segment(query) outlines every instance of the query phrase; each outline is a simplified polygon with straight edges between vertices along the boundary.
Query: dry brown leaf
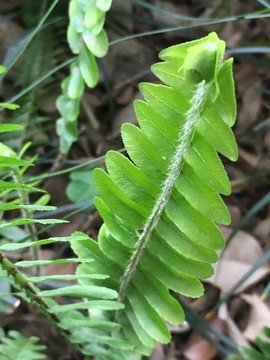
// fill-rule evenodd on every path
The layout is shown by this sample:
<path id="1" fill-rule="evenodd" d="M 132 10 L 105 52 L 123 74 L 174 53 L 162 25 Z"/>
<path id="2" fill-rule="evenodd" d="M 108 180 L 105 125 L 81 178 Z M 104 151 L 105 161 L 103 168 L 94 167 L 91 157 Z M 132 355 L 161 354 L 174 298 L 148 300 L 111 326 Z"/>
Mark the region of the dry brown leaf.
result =
<path id="1" fill-rule="evenodd" d="M 238 120 L 238 124 L 240 128 L 241 125 L 241 131 L 242 131 L 246 130 L 249 126 L 255 123 L 258 119 L 258 117 L 261 105 L 261 101 L 262 101 L 260 92 L 258 90 L 261 85 L 260 81 L 258 80 L 251 84 L 250 84 L 246 91 L 244 93 L 242 98 L 243 104 L 243 105 L 239 113 Z"/>
<path id="2" fill-rule="evenodd" d="M 239 206 L 230 204 L 228 204 L 228 208 L 230 213 L 231 218 L 231 222 L 230 226 L 233 228 L 238 224 L 241 219 L 242 215 Z"/>
<path id="3" fill-rule="evenodd" d="M 257 240 L 252 236 L 246 232 L 242 231 L 238 231 L 234 237 L 230 242 L 222 254 L 219 262 L 214 265 L 214 274 L 208 281 L 221 289 L 222 294 L 226 293 L 250 268 L 263 254 L 263 252 Z M 237 289 L 236 293 L 240 293 L 250 286 L 257 282 L 269 273 L 269 265 L 264 266 L 259 268 Z"/>
<path id="4" fill-rule="evenodd" d="M 270 326 L 270 310 L 268 306 L 261 300 L 257 294 L 248 295 L 246 294 L 241 296 L 251 307 L 251 310 L 247 326 L 244 332 L 244 336 L 248 339 L 253 340 L 258 336 L 264 336 L 263 331 L 262 331 L 264 326 Z"/>
<path id="5" fill-rule="evenodd" d="M 18 39 L 19 39 L 23 36 L 24 32 L 23 28 L 17 23 L 15 21 L 9 20 L 3 21 L 5 20 L 1 20 L 0 25 L 0 59 L 1 63 L 2 63 L 4 59 L 7 52 L 11 45 L 14 45 Z M 15 72 L 12 74 L 15 75 Z"/>
<path id="6" fill-rule="evenodd" d="M 227 327 L 226 331 L 229 337 L 233 340 L 239 345 L 248 346 L 249 344 L 247 340 L 245 338 L 242 332 L 235 323 L 233 319 L 231 317 L 229 313 L 228 308 L 226 303 L 223 303 L 220 307 L 218 312 L 218 316 L 223 320 Z"/>
<path id="7" fill-rule="evenodd" d="M 197 333 L 193 332 L 189 339 L 188 343 L 187 344 L 183 353 L 188 360 L 212 360 L 215 356 L 217 354 L 217 350 L 205 339 L 198 335 Z M 224 323 L 219 317 L 215 316 L 209 323 L 210 326 L 217 331 L 223 333 L 224 327 Z"/>
<path id="8" fill-rule="evenodd" d="M 256 168 L 258 166 L 260 159 L 260 157 L 258 155 L 250 153 L 250 152 L 243 150 L 245 149 L 240 148 L 239 151 L 239 158 L 243 161 L 251 168 Z"/>
<path id="9" fill-rule="evenodd" d="M 266 246 L 267 248 L 267 244 L 269 249 L 270 249 L 269 239 L 270 237 L 270 217 L 267 218 L 259 222 L 257 226 L 255 227 L 254 231 L 254 235 L 261 239 Z"/>
<path id="10" fill-rule="evenodd" d="M 133 101 L 136 99 L 142 99 L 142 96 L 140 92 L 136 92 L 133 97 L 131 102 L 126 106 L 119 110 L 115 116 L 112 132 L 108 138 L 108 139 L 112 139 L 118 136 L 119 136 L 120 130 L 122 125 L 127 122 L 134 124 L 136 124 L 137 120 L 134 112 Z"/>
<path id="11" fill-rule="evenodd" d="M 238 70 L 235 75 L 236 85 L 240 96 L 242 100 L 242 106 L 239 108 L 237 124 L 237 132 L 243 132 L 258 120 L 258 117 L 262 103 L 262 95 L 260 91 L 261 81 L 260 70 L 252 64 L 241 64 L 241 66 Z"/>
<path id="12" fill-rule="evenodd" d="M 150 356 L 150 360 L 166 360 L 166 356 L 164 351 L 164 347 L 160 344 L 157 344 L 157 345 L 153 351 L 152 355 Z"/>

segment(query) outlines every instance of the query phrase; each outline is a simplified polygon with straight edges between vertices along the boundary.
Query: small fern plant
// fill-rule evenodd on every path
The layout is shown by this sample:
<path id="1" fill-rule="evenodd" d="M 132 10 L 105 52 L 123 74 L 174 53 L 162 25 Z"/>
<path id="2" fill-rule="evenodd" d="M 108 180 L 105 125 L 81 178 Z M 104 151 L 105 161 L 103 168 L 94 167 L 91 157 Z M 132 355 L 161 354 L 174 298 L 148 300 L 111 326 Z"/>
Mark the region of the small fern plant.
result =
<path id="1" fill-rule="evenodd" d="M 93 340 L 86 331 L 80 331 L 81 326 L 93 328 L 97 331 L 104 328 L 112 330 L 121 327 L 116 323 L 101 320 L 97 321 L 79 312 L 83 309 L 90 308 L 94 305 L 100 309 L 113 310 L 121 309 L 124 305 L 115 301 L 118 293 L 114 290 L 98 286 L 73 285 L 70 281 L 78 280 L 79 274 L 53 275 L 43 276 L 41 269 L 45 266 L 71 262 L 75 263 L 93 261 L 75 258 L 53 259 L 45 260 L 41 259 L 39 250 L 41 246 L 57 242 L 81 241 L 87 239 L 87 235 L 81 234 L 58 238 L 47 238 L 39 239 L 35 224 L 52 224 L 65 223 L 66 221 L 59 219 L 37 219 L 33 216 L 35 211 L 48 211 L 56 209 L 43 203 L 49 200 L 47 194 L 38 198 L 34 204 L 30 204 L 30 195 L 39 192 L 45 193 L 36 187 L 36 183 L 28 179 L 25 173 L 29 167 L 34 165 L 35 158 L 24 160 L 25 153 L 30 144 L 26 144 L 18 153 L 0 141 L 0 262 L 2 271 L 0 275 L 3 282 L 8 278 L 17 296 L 31 303 L 35 303 L 52 324 L 59 328 L 63 336 L 67 338 L 83 355 L 88 356 Z M 16 332 L 11 332 L 0 340 L 0 359 L 6 360 L 10 359 L 15 360 L 43 359 L 44 355 L 39 351 L 45 348 L 36 344 L 39 339 L 31 337 L 28 339 Z M 26 250 L 30 250 L 31 260 L 13 262 L 7 257 L 6 252 L 10 253 L 14 251 Z M 17 131 L 23 129 L 20 124 L 0 124 L 0 133 Z M 24 228 L 25 239 L 15 240 L 10 233 L 23 225 Z M 60 280 L 59 286 L 54 289 L 40 290 L 39 285 L 47 282 Z M 61 296 L 67 298 L 77 298 L 81 301 L 62 305 L 58 305 L 55 298 Z M 15 110 L 17 106 L 9 103 L 0 103 L 0 107 Z M 96 277 L 100 279 L 109 276 L 87 274 L 81 276 L 89 278 Z M 122 347 L 132 347 L 121 339 L 117 343 Z M 1 293 L 1 299 L 3 302 L 10 293 Z M 16 217 L 5 216 L 11 211 L 16 211 Z M 31 275 L 29 268 L 33 268 L 36 276 Z M 4 68 L 0 66 L 0 71 L 4 72 Z"/>
<path id="2" fill-rule="evenodd" d="M 229 180 L 217 152 L 233 161 L 237 159 L 237 146 L 231 128 L 235 122 L 236 112 L 234 85 L 232 74 L 232 58 L 222 62 L 226 44 L 214 33 L 210 33 L 207 37 L 163 50 L 159 57 L 164 61 L 153 65 L 152 71 L 164 84 L 144 83 L 139 87 L 146 101 L 135 101 L 135 109 L 139 127 L 126 123 L 122 128 L 122 138 L 130 159 L 115 151 L 109 151 L 105 159 L 108 173 L 100 169 L 95 170 L 96 185 L 99 195 L 95 200 L 96 206 L 104 221 L 99 233 L 98 242 L 91 240 L 72 242 L 73 251 L 81 258 L 94 259 L 92 263 L 79 265 L 78 274 L 98 273 L 111 276 L 102 283 L 118 292 L 118 301 L 124 304 L 124 310 L 116 311 L 112 318 L 122 325 L 117 336 L 127 339 L 135 347 L 131 358 L 140 358 L 142 354 L 149 355 L 157 342 L 166 343 L 171 339 L 167 323 L 180 324 L 184 319 L 184 313 L 173 293 L 191 297 L 200 297 L 204 290 L 199 279 L 208 278 L 213 272 L 211 264 L 217 260 L 217 250 L 224 246 L 224 239 L 216 223 L 229 225 L 230 215 L 220 195 L 230 195 Z M 115 348 L 100 358 L 109 359 L 128 359 L 128 355 L 121 355 Z M 104 312 L 98 312 L 91 316 L 105 318 L 112 317 Z M 99 284 L 99 280 L 90 280 L 91 284 Z M 82 279 L 83 284 L 89 284 L 89 280 Z"/>
<path id="3" fill-rule="evenodd" d="M 112 0 L 95 0 L 91 1 L 79 0 L 70 0 L 69 7 L 69 18 L 70 20 L 67 33 L 67 39 L 72 53 L 77 55 L 77 57 L 70 67 L 70 75 L 61 82 L 62 94 L 57 99 L 56 104 L 61 116 L 57 121 L 56 129 L 59 136 L 60 144 L 60 149 L 62 153 L 67 153 L 73 142 L 77 140 L 78 134 L 77 125 L 77 121 L 79 114 L 80 102 L 84 92 L 85 83 L 90 88 L 95 87 L 98 81 L 98 69 L 95 58 L 96 57 L 100 58 L 105 56 L 108 50 L 108 40 L 107 35 L 103 27 L 105 20 L 106 12 L 110 9 Z"/>

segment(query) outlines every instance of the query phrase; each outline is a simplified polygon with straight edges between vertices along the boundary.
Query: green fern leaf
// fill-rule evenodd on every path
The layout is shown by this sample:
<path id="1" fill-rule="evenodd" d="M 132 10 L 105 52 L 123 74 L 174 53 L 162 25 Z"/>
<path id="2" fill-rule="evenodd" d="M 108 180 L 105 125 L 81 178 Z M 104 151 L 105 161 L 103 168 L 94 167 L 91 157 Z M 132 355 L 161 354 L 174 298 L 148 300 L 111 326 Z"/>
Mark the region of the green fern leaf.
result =
<path id="1" fill-rule="evenodd" d="M 0 224 L 0 229 L 9 227 L 14 226 L 18 226 L 28 224 L 32 224 L 36 223 L 43 224 L 61 224 L 69 222 L 64 220 L 58 219 L 29 219 L 23 218 L 21 219 L 15 220 L 8 223 L 4 223 Z"/>
<path id="2" fill-rule="evenodd" d="M 147 355 L 157 342 L 167 343 L 171 338 L 165 322 L 180 323 L 184 320 L 184 312 L 176 299 L 171 295 L 170 290 L 186 296 L 197 297 L 202 295 L 203 287 L 199 279 L 206 278 L 212 275 L 211 263 L 217 260 L 216 251 L 224 246 L 224 239 L 216 223 L 228 224 L 231 220 L 220 194 L 229 195 L 231 190 L 229 180 L 219 157 L 219 153 L 234 161 L 238 158 L 237 146 L 231 128 L 234 123 L 236 114 L 234 87 L 232 75 L 232 59 L 222 62 L 225 45 L 214 32 L 202 39 L 171 47 L 161 52 L 160 57 L 164 61 L 153 66 L 152 71 L 166 85 L 141 84 L 140 89 L 146 101 L 135 101 L 135 110 L 140 128 L 126 123 L 122 128 L 122 138 L 130 160 L 111 150 L 106 157 L 107 173 L 99 169 L 95 170 L 96 185 L 99 196 L 94 202 L 104 221 L 99 233 L 98 244 L 93 241 L 73 242 L 73 247 L 78 256 L 93 259 L 93 263 L 79 265 L 79 273 L 90 273 L 109 274 L 110 278 L 104 282 L 119 293 L 118 300 L 124 303 L 126 309 L 117 312 L 115 316 L 122 326 L 123 333 L 135 347 L 137 351 Z M 97 280 L 85 280 L 81 282 L 96 284 Z"/>
<path id="3" fill-rule="evenodd" d="M 33 336 L 29 338 L 25 337 L 16 331 L 9 331 L 8 336 L 2 339 L 0 343 L 0 360 L 31 360 L 46 359 L 46 356 L 42 353 L 46 347 L 43 345 L 38 345 L 39 338 Z"/>
<path id="4" fill-rule="evenodd" d="M 31 205 L 27 205 L 11 203 L 6 203 L 4 204 L 0 204 L 0 211 L 4 211 L 18 209 L 26 209 L 32 211 L 49 211 L 54 210 L 57 208 L 53 206 Z"/>
<path id="5" fill-rule="evenodd" d="M 20 243 L 8 243 L 1 245 L 0 246 L 0 251 L 14 251 L 32 247 L 46 245 L 57 242 L 65 242 L 78 241 L 85 240 L 85 235 L 70 235 L 72 236 L 58 237 L 53 237 L 45 239 L 35 241 L 31 241 Z"/>
<path id="6" fill-rule="evenodd" d="M 0 180 L 0 190 L 17 190 L 37 192 L 45 192 L 44 190 L 40 189 L 37 188 L 30 185 L 21 184 L 13 183 L 8 181 Z"/>
<path id="7" fill-rule="evenodd" d="M 11 132 L 19 130 L 22 130 L 23 128 L 23 126 L 19 124 L 0 124 L 0 133 L 5 132 Z"/>
<path id="8" fill-rule="evenodd" d="M 7 167 L 11 167 L 28 166 L 32 166 L 32 163 L 27 161 L 22 160 L 7 156 L 4 152 L 3 156 L 0 156 L 0 161 L 1 165 Z"/>
<path id="9" fill-rule="evenodd" d="M 239 356 L 235 354 L 230 355 L 228 359 L 229 360 L 242 360 L 240 359 L 249 360 L 269 360 L 270 358 L 270 328 L 265 326 L 264 331 L 264 332 L 266 336 L 265 338 L 261 337 L 256 337 L 255 342 L 257 349 L 251 347 L 243 346 L 239 346 L 239 351 L 241 355 L 242 356 Z"/>
<path id="10" fill-rule="evenodd" d="M 73 286 L 69 286 L 56 289 L 52 290 L 46 290 L 41 292 L 42 297 L 65 296 L 72 296 L 81 298 L 88 297 L 107 299 L 115 299 L 117 298 L 117 294 L 114 290 L 102 287 L 93 286 L 71 285 Z"/>
<path id="11" fill-rule="evenodd" d="M 75 258 L 62 258 L 64 259 L 46 260 L 39 260 L 19 261 L 15 263 L 16 266 L 22 268 L 27 268 L 35 266 L 48 266 L 61 264 L 72 263 L 81 262 L 81 261 L 85 262 L 89 261 L 90 262 L 93 260 L 89 259 L 90 260 Z"/>

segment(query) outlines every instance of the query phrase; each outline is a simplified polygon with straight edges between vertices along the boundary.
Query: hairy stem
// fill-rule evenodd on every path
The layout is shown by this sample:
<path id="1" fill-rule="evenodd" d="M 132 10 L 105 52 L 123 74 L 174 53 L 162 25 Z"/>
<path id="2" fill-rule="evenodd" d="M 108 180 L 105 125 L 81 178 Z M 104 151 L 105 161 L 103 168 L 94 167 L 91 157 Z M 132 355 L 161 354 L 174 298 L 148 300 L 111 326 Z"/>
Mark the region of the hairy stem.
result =
<path id="1" fill-rule="evenodd" d="M 73 342 L 70 339 L 71 334 L 70 330 L 66 329 L 61 326 L 61 320 L 56 313 L 53 312 L 49 302 L 42 298 L 42 294 L 40 294 L 39 290 L 27 277 L 22 274 L 12 262 L 10 262 L 8 258 L 0 251 L 0 267 L 7 272 L 8 276 L 12 277 L 14 281 L 20 288 L 25 294 L 30 301 L 37 304 L 39 308 L 49 321 L 62 331 L 61 333 L 68 341 Z M 78 343 L 73 343 L 75 349 L 80 352 L 84 344 Z"/>
<path id="2" fill-rule="evenodd" d="M 16 266 L 8 260 L 0 250 L 0 263 L 2 267 L 7 273 L 11 277 L 13 278 L 15 282 L 25 293 L 30 300 L 38 304 L 48 318 L 54 322 L 52 323 L 59 324 L 60 320 L 56 314 L 50 312 L 50 307 L 48 303 L 40 296 L 39 291 L 23 274 L 18 271 Z"/>
<path id="3" fill-rule="evenodd" d="M 174 184 L 181 171 L 182 165 L 183 167 L 184 154 L 190 144 L 194 130 L 194 126 L 200 115 L 205 99 L 206 99 L 209 87 L 204 80 L 198 84 L 196 91 L 190 101 L 191 106 L 186 115 L 186 121 L 179 134 L 177 147 L 169 165 L 167 177 L 163 183 L 161 193 L 157 199 L 150 216 L 147 220 L 136 244 L 135 250 L 131 257 L 124 273 L 122 277 L 119 290 L 118 301 L 123 302 L 126 292 L 126 290 L 135 271 L 145 248 L 160 218 L 165 207 L 171 196 Z"/>

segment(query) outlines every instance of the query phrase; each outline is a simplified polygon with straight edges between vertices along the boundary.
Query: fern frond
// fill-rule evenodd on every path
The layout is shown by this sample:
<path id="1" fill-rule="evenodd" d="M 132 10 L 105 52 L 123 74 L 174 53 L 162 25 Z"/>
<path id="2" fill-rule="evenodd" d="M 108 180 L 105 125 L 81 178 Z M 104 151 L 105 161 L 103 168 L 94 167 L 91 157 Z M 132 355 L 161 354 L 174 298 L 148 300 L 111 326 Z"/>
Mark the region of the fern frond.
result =
<path id="1" fill-rule="evenodd" d="M 26 277 L 26 275 L 20 272 L 18 268 L 22 267 L 25 268 L 58 264 L 69 262 L 78 263 L 92 263 L 92 259 L 80 258 L 44 260 L 20 261 L 14 264 L 9 261 L 1 251 L 16 251 L 21 249 L 38 247 L 59 241 L 72 242 L 90 241 L 86 235 L 78 233 L 68 237 L 43 239 L 35 242 L 13 243 L 0 245 L 0 262 L 3 270 L 5 270 L 10 279 L 14 287 L 18 289 L 17 296 L 21 296 L 26 300 L 36 303 L 47 318 L 56 326 L 61 330 L 63 335 L 84 355 L 96 355 L 95 350 L 95 344 L 102 344 L 103 347 L 110 344 L 114 348 L 131 350 L 132 346 L 127 340 L 119 338 L 111 339 L 107 335 L 113 331 L 119 331 L 121 325 L 116 322 L 106 318 L 95 317 L 95 314 L 103 310 L 111 312 L 123 309 L 124 305 L 116 300 L 118 295 L 116 291 L 101 285 L 84 285 L 82 280 L 85 279 L 91 280 L 96 279 L 100 280 L 107 279 L 109 275 L 96 274 L 54 275 Z M 52 284 L 52 280 L 56 288 L 48 290 L 40 290 L 36 284 Z M 54 298 L 63 297 L 70 299 L 70 303 L 59 305 Z M 83 308 L 91 312 L 91 317 L 80 312 Z M 67 282 L 71 280 L 77 280 L 80 284 L 75 285 Z M 54 280 L 59 280 L 58 284 Z"/>
<path id="2" fill-rule="evenodd" d="M 11 210 L 20 210 L 25 217 L 0 222 L 0 229 L 24 225 L 28 231 L 32 241 L 28 241 L 19 243 L 14 241 L 10 243 L 3 237 L 0 247 L 0 263 L 5 275 L 7 275 L 12 286 L 17 290 L 16 295 L 21 297 L 27 301 L 35 302 L 47 318 L 62 331 L 63 335 L 83 354 L 88 355 L 95 351 L 97 342 L 106 347 L 109 343 L 113 348 L 122 349 L 131 349 L 129 342 L 121 338 L 110 339 L 107 334 L 120 329 L 120 325 L 116 322 L 105 318 L 89 317 L 81 312 L 82 309 L 91 309 L 95 312 L 105 310 L 110 312 L 122 309 L 124 305 L 116 301 L 118 294 L 115 290 L 101 285 L 88 285 L 82 284 L 82 279 L 96 279 L 100 280 L 108 278 L 108 275 L 96 274 L 89 274 L 40 276 L 40 270 L 42 266 L 47 266 L 66 263 L 91 263 L 93 259 L 80 258 L 72 258 L 41 260 L 36 250 L 42 246 L 58 242 L 79 242 L 88 239 L 86 235 L 78 233 L 68 237 L 57 237 L 38 240 L 35 229 L 28 226 L 36 223 L 47 224 L 64 223 L 62 219 L 32 219 L 33 211 L 46 211 L 54 209 L 54 207 L 44 205 L 44 201 L 39 199 L 36 204 L 32 205 L 27 195 L 31 192 L 39 190 L 29 185 L 24 185 L 23 175 L 27 168 L 32 165 L 34 160 L 27 162 L 20 159 L 27 147 L 26 145 L 18 155 L 9 147 L 3 144 L 0 148 L 0 153 L 8 157 L 4 159 L 10 159 L 10 163 L 0 161 L 0 166 L 6 173 L 1 173 L 5 180 L 0 180 L 1 198 L 0 211 L 5 212 Z M 3 253 L 21 250 L 28 248 L 33 251 L 33 258 L 30 260 L 13 263 Z M 37 269 L 35 277 L 28 276 L 20 271 L 19 268 L 29 269 L 33 267 Z M 62 306 L 57 304 L 55 297 L 62 297 L 69 298 L 71 303 Z M 36 284 L 40 284 L 50 286 L 50 288 L 41 291 Z M 70 280 L 76 280 L 81 283 L 76 285 L 69 283 Z M 6 202 L 7 198 L 13 201 Z M 97 349 L 97 354 L 102 350 Z M 51 289 L 52 283 L 55 288 Z M 26 358 L 21 355 L 20 359 Z M 8 128 L 11 132 L 13 128 Z M 11 345 L 10 340 L 7 345 Z"/>
<path id="3" fill-rule="evenodd" d="M 266 337 L 265 338 L 261 337 L 257 337 L 255 340 L 255 344 L 257 347 L 257 349 L 251 347 L 243 346 L 239 346 L 239 349 L 240 355 L 236 355 L 234 354 L 229 356 L 228 360 L 242 360 L 240 359 L 247 360 L 269 360 L 270 358 L 270 328 L 265 326 L 264 331 Z"/>
<path id="4" fill-rule="evenodd" d="M 78 56 L 75 61 L 70 67 L 70 75 L 62 81 L 61 86 L 62 90 L 62 94 L 57 100 L 56 104 L 61 116 L 57 121 L 56 129 L 60 140 L 60 149 L 62 153 L 67 153 L 73 142 L 77 140 L 78 133 L 77 128 L 77 120 L 79 113 L 80 102 L 84 91 L 84 84 L 91 88 L 95 87 L 98 81 L 99 75 L 95 57 L 101 58 L 105 56 L 108 50 L 108 40 L 106 32 L 103 28 L 105 20 L 106 13 L 110 8 L 112 0 L 107 0 L 84 2 L 76 0 L 70 0 L 69 7 L 69 17 L 70 21 L 67 33 L 67 40 L 72 52 Z"/>
<path id="5" fill-rule="evenodd" d="M 237 160 L 237 147 L 231 128 L 235 121 L 236 111 L 231 59 L 222 62 L 225 45 L 214 32 L 202 39 L 171 47 L 161 52 L 160 56 L 163 62 L 154 65 L 151 70 L 166 85 L 141 84 L 140 89 L 146 101 L 135 101 L 135 110 L 140 128 L 126 123 L 122 128 L 122 136 L 125 147 L 131 160 L 112 150 L 106 156 L 107 173 L 99 169 L 95 170 L 96 185 L 99 195 L 94 202 L 104 221 L 99 233 L 98 244 L 93 241 L 73 243 L 73 250 L 81 257 L 93 259 L 94 263 L 79 265 L 79 273 L 109 274 L 110 278 L 104 282 L 119 293 L 118 300 L 124 303 L 126 309 L 116 312 L 115 318 L 121 323 L 123 332 L 139 353 L 149 354 L 157 342 L 167 343 L 171 337 L 166 322 L 181 323 L 184 318 L 184 311 L 169 291 L 196 298 L 204 292 L 199 279 L 206 278 L 212 274 L 211 263 L 217 260 L 216 251 L 224 246 L 224 239 L 216 223 L 226 224 L 230 223 L 230 216 L 220 194 L 230 195 L 230 183 L 217 152 L 232 160 Z M 98 283 L 98 280 L 82 280 L 85 283 Z"/>
<path id="6" fill-rule="evenodd" d="M 9 331 L 8 335 L 0 340 L 0 360 L 30 360 L 47 359 L 43 352 L 47 348 L 43 345 L 38 344 L 39 338 L 32 336 L 28 338 L 25 337 L 16 331 Z"/>

